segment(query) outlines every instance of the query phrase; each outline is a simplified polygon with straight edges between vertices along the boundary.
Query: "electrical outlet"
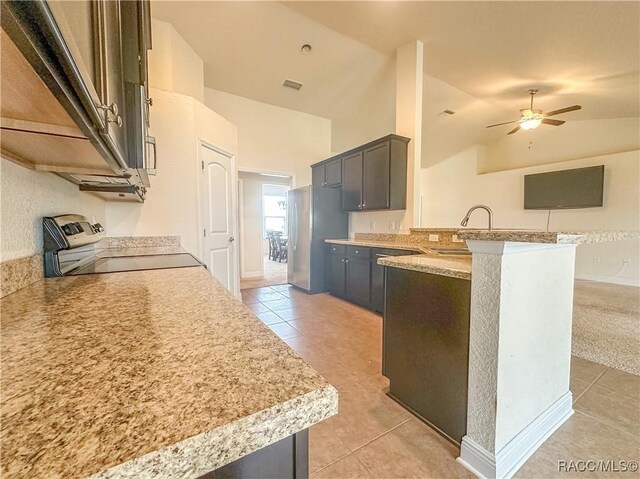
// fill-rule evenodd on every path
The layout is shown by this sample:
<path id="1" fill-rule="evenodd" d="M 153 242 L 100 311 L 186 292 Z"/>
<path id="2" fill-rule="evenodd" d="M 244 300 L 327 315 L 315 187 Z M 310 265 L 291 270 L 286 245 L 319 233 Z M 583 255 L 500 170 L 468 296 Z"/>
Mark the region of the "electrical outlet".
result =
<path id="1" fill-rule="evenodd" d="M 370 221 L 370 230 L 372 230 L 372 231 L 376 229 L 376 225 L 375 221 Z"/>
<path id="2" fill-rule="evenodd" d="M 452 242 L 461 243 L 465 241 L 461 239 L 455 234 L 453 234 L 452 237 Z"/>
<path id="3" fill-rule="evenodd" d="M 600 263 L 600 257 L 596 257 L 598 256 L 594 257 L 593 258 L 593 262 L 596 263 Z"/>
<path id="4" fill-rule="evenodd" d="M 429 234 L 428 237 L 428 241 L 433 242 L 438 242 L 439 240 L 439 235 L 435 234 Z"/>

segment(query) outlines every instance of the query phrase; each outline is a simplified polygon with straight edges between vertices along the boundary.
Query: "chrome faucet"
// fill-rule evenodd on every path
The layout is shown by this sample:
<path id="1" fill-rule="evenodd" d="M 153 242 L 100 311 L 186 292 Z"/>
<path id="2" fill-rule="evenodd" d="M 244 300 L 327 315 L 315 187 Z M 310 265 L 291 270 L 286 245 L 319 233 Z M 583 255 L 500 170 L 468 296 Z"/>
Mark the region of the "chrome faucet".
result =
<path id="1" fill-rule="evenodd" d="M 460 224 L 461 226 L 466 227 L 470 218 L 472 212 L 477 209 L 483 209 L 487 211 L 488 215 L 488 230 L 491 231 L 492 229 L 492 215 L 493 215 L 492 211 L 488 206 L 484 205 L 475 205 L 469 209 Z"/>

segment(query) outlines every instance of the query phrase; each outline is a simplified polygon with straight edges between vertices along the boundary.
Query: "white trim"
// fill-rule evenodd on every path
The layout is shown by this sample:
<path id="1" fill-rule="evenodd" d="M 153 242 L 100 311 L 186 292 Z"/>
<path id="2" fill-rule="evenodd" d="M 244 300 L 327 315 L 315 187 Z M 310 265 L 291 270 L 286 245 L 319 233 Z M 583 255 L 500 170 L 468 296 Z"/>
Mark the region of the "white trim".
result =
<path id="1" fill-rule="evenodd" d="M 473 253 L 479 253 L 497 255 L 502 255 L 520 253 L 532 251 L 553 249 L 562 248 L 576 248 L 578 244 L 540 243 L 510 242 L 506 241 L 467 240 L 466 240 L 469 251 Z"/>
<path id="2" fill-rule="evenodd" d="M 578 280 L 591 281 L 624 285 L 631 286 L 640 287 L 640 279 L 622 278 L 615 277 L 602 275 L 576 275 L 575 279 Z"/>
<path id="3" fill-rule="evenodd" d="M 478 477 L 489 479 L 510 479 L 533 453 L 573 414 L 572 401 L 572 393 L 568 391 L 563 395 L 519 433 L 505 446 L 496 454 L 488 451 L 467 436 L 463 436 L 460 455 L 457 461 Z"/>
<path id="4" fill-rule="evenodd" d="M 257 271 L 253 271 L 243 272 L 242 280 L 243 279 L 256 279 L 263 278 L 264 276 L 263 272 L 258 270 Z"/>

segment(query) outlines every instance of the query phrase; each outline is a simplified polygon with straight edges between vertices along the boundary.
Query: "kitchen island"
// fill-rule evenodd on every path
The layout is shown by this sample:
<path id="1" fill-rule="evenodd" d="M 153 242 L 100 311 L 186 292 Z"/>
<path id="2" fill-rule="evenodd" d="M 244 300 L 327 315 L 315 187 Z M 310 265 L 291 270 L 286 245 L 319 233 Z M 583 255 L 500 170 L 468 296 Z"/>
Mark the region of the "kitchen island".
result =
<path id="1" fill-rule="evenodd" d="M 417 336 L 438 338 L 430 344 L 446 344 L 446 335 L 453 326 L 462 324 L 462 304 L 468 303 L 468 365 L 466 431 L 461 441 L 460 462 L 480 477 L 510 478 L 541 444 L 573 414 L 572 397 L 569 386 L 575 251 L 578 244 L 638 238 L 638 232 L 557 232 L 502 230 L 460 230 L 456 237 L 465 239 L 473 260 L 463 269 L 457 257 L 448 265 L 439 258 L 419 257 L 382 258 L 378 261 L 389 269 L 407 274 L 422 271 L 433 277 L 420 291 L 408 290 L 407 281 L 391 280 L 387 286 L 386 299 L 396 309 L 385 311 L 385 322 L 401 324 L 407 341 L 418 342 Z M 435 275 L 464 278 L 470 278 L 470 291 L 459 301 L 453 301 L 465 287 L 460 285 L 453 290 L 448 282 L 436 279 Z M 447 290 L 443 299 L 433 302 L 419 297 L 432 295 Z M 428 405 L 448 402 L 447 394 L 435 396 Z M 459 347 L 445 349 L 440 353 L 454 356 L 461 351 Z M 395 285 L 403 285 L 411 299 L 392 289 Z M 398 377 L 406 376 L 407 367 L 400 367 Z M 445 417 L 449 410 L 440 410 L 436 418 Z M 407 307 L 419 302 L 412 315 Z M 412 358 L 417 358 L 422 348 L 416 347 Z M 458 328 L 458 338 L 464 334 L 464 328 Z M 420 394 L 413 391 L 412 396 L 420 400 Z M 433 326 L 425 328 L 423 322 L 430 322 Z M 464 372 L 457 367 L 457 378 Z M 391 378 L 391 392 L 395 389 Z M 431 387 L 433 380 L 423 388 Z M 426 420 L 433 424 L 433 417 Z"/>
<path id="2" fill-rule="evenodd" d="M 300 450 L 305 444 L 304 431 L 312 425 L 337 413 L 337 392 L 202 267 L 128 272 L 45 279 L 1 299 L 2 478 L 42 477 L 51 478 L 138 478 L 199 477 L 290 437 L 300 437 Z M 305 477 L 305 464 L 300 463 L 295 477 Z"/>

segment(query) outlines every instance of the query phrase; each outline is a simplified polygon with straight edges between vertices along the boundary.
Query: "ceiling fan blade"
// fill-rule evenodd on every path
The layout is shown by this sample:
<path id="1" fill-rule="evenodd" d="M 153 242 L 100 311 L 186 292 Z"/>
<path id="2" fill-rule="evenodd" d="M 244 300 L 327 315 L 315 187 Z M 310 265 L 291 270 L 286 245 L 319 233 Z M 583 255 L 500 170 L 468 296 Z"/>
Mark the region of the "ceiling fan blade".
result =
<path id="1" fill-rule="evenodd" d="M 533 114 L 533 110 L 531 109 L 521 109 L 520 111 L 523 117 L 524 116 L 532 116 Z"/>
<path id="2" fill-rule="evenodd" d="M 546 118 L 542 120 L 543 125 L 544 124 L 547 124 L 555 126 L 559 126 L 565 123 L 565 121 L 550 119 Z"/>
<path id="3" fill-rule="evenodd" d="M 510 135 L 513 134 L 519 130 L 520 130 L 520 126 L 519 125 L 514 128 L 514 129 L 507 133 L 509 134 L 506 135 Z"/>
<path id="4" fill-rule="evenodd" d="M 572 105 L 574 106 L 567 107 L 549 112 L 544 114 L 546 117 L 569 112 L 579 110 L 582 108 L 580 105 Z"/>
<path id="5" fill-rule="evenodd" d="M 487 126 L 486 128 L 496 127 L 497 126 L 501 126 L 503 125 L 515 123 L 521 121 L 519 120 L 513 120 L 515 121 L 511 121 L 500 123 Z"/>

